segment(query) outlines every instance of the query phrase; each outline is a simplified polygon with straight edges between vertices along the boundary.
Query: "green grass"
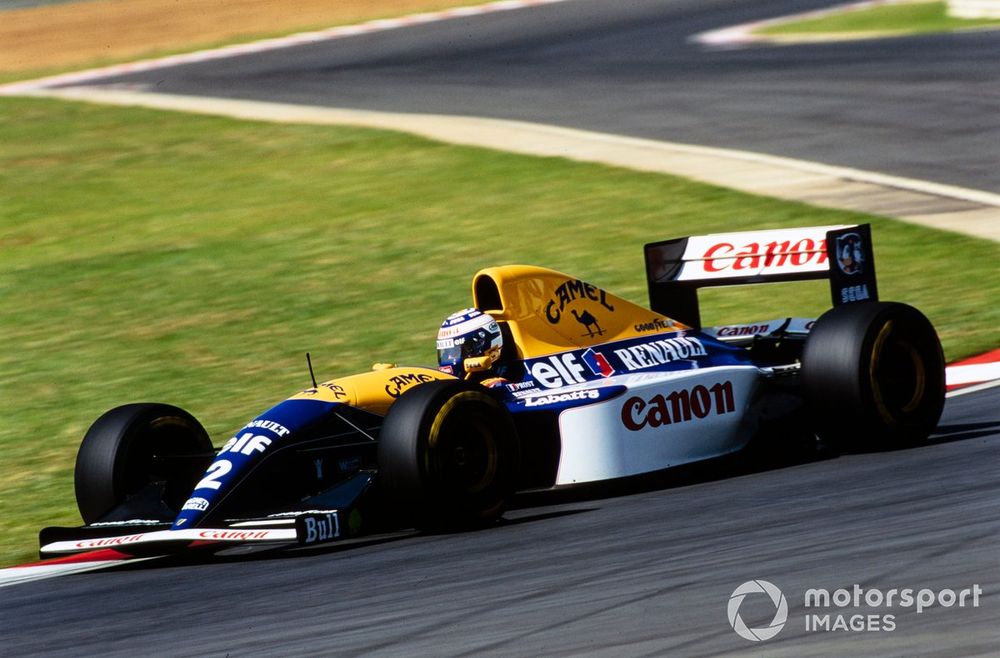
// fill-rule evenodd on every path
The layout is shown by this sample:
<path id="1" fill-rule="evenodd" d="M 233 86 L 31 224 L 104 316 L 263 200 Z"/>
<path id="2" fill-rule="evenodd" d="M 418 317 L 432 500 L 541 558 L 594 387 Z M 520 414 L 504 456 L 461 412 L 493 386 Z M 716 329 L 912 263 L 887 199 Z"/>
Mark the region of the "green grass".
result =
<path id="1" fill-rule="evenodd" d="M 954 18 L 947 15 L 946 2 L 922 2 L 877 6 L 866 9 L 847 11 L 818 18 L 783 23 L 758 30 L 758 34 L 768 35 L 821 34 L 867 33 L 892 34 L 915 34 L 950 31 L 969 28 L 1000 27 L 1000 20 Z"/>
<path id="2" fill-rule="evenodd" d="M 915 303 L 937 323 L 951 358 L 996 346 L 1000 315 L 999 246 L 883 219 L 783 202 L 652 174 L 447 145 L 393 133 L 357 129 L 275 125 L 161 112 L 24 99 L 0 100 L 0 411 L 0 563 L 12 564 L 35 556 L 37 530 L 45 525 L 78 523 L 71 474 L 77 445 L 89 424 L 104 410 L 125 402 L 150 400 L 180 404 L 202 419 L 217 444 L 262 409 L 308 384 L 304 353 L 310 350 L 319 377 L 330 378 L 366 369 L 376 360 L 429 364 L 434 358 L 434 335 L 443 316 L 470 303 L 470 277 L 484 266 L 513 262 L 543 265 L 573 273 L 640 303 L 646 300 L 641 251 L 645 241 L 708 231 L 872 221 L 883 297 Z M 738 290 L 709 296 L 706 319 L 749 320 L 823 311 L 829 295 L 820 283 Z"/>

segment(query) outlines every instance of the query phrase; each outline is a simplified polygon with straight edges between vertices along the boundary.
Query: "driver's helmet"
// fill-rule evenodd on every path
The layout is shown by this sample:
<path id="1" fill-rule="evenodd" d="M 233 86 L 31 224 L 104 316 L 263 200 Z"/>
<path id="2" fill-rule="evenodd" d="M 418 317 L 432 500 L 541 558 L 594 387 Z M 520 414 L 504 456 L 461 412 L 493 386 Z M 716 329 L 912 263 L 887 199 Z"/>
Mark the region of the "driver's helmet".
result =
<path id="1" fill-rule="evenodd" d="M 442 324 L 437 335 L 437 350 L 439 367 L 442 371 L 461 377 L 465 371 L 463 363 L 467 358 L 488 357 L 490 362 L 496 361 L 499 357 L 503 342 L 501 331 L 496 321 L 490 316 L 475 308 L 469 308 L 449 315 Z"/>

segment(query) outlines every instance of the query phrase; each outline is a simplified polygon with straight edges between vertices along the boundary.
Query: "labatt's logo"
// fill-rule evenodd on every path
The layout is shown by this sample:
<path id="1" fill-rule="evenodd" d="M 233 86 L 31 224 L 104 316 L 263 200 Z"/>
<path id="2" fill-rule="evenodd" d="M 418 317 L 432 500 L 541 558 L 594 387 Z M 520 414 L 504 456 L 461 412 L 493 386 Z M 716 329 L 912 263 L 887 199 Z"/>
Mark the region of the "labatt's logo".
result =
<path id="1" fill-rule="evenodd" d="M 598 390 L 591 389 L 589 390 L 581 390 L 563 394 L 552 394 L 528 398 L 525 399 L 525 407 L 534 407 L 569 402 L 575 402 L 583 400 L 596 400 L 601 396 Z"/>
<path id="2" fill-rule="evenodd" d="M 719 242 L 708 247 L 702 257 L 704 271 L 714 274 L 728 270 L 740 271 L 745 270 L 759 270 L 763 268 L 782 268 L 791 267 L 796 268 L 808 265 L 819 266 L 827 262 L 825 240 L 816 240 L 809 238 L 802 238 L 794 242 L 790 240 L 763 243 L 751 242 L 741 246 L 736 246 L 729 242 Z"/>
<path id="3" fill-rule="evenodd" d="M 605 291 L 581 280 L 568 280 L 555 289 L 553 298 L 548 301 L 545 308 L 545 316 L 550 324 L 557 324 L 561 321 L 563 313 L 568 305 L 578 299 L 587 299 L 597 302 L 609 311 L 614 312 L 614 306 L 609 303 Z M 571 310 L 578 321 L 584 322 L 589 314 L 586 310 L 582 315 Z"/>

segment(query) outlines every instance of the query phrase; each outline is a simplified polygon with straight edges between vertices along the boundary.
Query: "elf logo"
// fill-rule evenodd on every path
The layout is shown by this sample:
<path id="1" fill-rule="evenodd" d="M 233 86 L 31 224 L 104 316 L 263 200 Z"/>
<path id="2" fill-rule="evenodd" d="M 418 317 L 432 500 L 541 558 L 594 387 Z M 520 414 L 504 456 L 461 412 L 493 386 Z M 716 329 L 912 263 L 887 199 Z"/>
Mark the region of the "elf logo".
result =
<path id="1" fill-rule="evenodd" d="M 582 355 L 583 361 L 594 374 L 604 377 L 609 377 L 616 372 L 607 359 L 602 353 L 596 352 L 589 347 Z"/>
<path id="2" fill-rule="evenodd" d="M 584 365 L 575 353 L 567 352 L 540 359 L 529 366 L 529 370 L 533 378 L 542 386 L 546 388 L 556 388 L 569 385 L 587 382 L 587 374 L 592 370 Z"/>

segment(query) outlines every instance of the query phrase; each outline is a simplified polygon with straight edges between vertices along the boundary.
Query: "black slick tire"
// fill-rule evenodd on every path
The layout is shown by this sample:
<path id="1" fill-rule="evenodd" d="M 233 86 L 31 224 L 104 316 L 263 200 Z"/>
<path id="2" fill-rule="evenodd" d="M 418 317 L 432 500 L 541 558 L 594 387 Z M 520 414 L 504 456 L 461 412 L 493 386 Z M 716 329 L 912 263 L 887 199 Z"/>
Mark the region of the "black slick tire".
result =
<path id="1" fill-rule="evenodd" d="M 97 419 L 85 435 L 77 456 L 74 481 L 77 503 L 84 522 L 90 524 L 100 520 L 136 493 L 155 482 L 163 482 L 163 503 L 176 512 L 205 466 L 197 456 L 210 454 L 213 450 L 211 441 L 203 427 L 192 415 L 177 407 L 155 403 L 136 403 L 113 408 Z M 186 460 L 187 455 L 196 458 Z"/>
<path id="2" fill-rule="evenodd" d="M 391 513 L 402 523 L 426 530 L 460 529 L 490 524 L 500 517 L 513 493 L 517 471 L 518 445 L 513 421 L 508 411 L 482 387 L 459 380 L 442 380 L 427 383 L 407 391 L 391 407 L 380 430 L 378 451 L 379 481 Z"/>
<path id="3" fill-rule="evenodd" d="M 905 446 L 924 440 L 934 430 L 943 409 L 945 388 L 944 361 L 939 339 L 929 320 L 918 310 L 905 304 L 890 302 L 862 302 L 838 306 L 824 313 L 816 322 L 808 337 L 803 351 L 801 380 L 804 394 L 815 421 L 815 431 L 826 442 L 838 447 L 877 449 Z"/>

